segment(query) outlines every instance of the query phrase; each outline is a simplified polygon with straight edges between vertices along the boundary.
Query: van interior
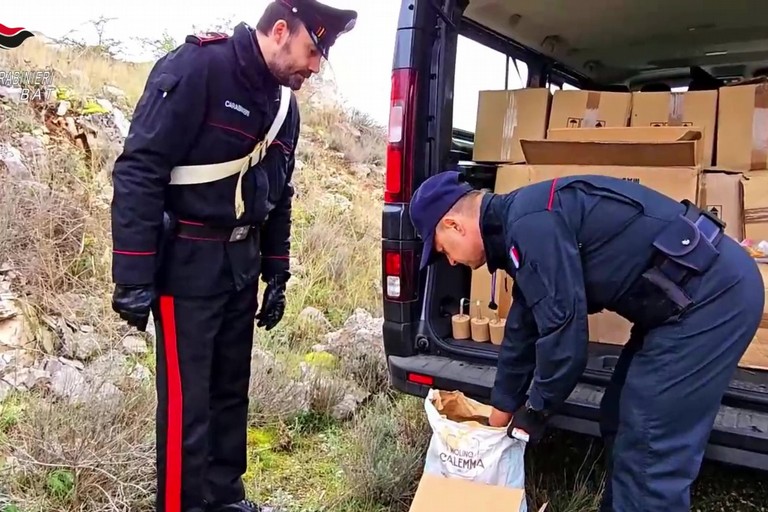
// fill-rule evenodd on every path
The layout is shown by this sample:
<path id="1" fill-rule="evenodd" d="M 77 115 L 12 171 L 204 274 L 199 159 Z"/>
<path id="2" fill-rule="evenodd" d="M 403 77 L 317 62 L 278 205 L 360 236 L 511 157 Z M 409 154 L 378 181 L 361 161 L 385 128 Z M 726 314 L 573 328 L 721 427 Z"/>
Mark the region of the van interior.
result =
<path id="1" fill-rule="evenodd" d="M 472 162 L 472 149 L 479 91 L 528 87 L 547 87 L 554 92 L 559 89 L 585 89 L 607 91 L 676 91 L 716 89 L 724 84 L 768 74 L 768 4 L 755 0 L 730 3 L 713 0 L 664 2 L 660 0 L 614 1 L 608 0 L 462 0 L 466 8 L 455 21 L 444 10 L 440 15 L 447 25 L 444 41 L 456 41 L 444 45 L 456 55 L 443 55 L 437 73 L 448 85 L 453 102 L 447 101 L 452 117 L 451 145 L 448 165 L 462 168 L 477 187 L 494 188 L 496 165 Z M 439 346 L 439 352 L 467 361 L 487 364 L 496 360 L 498 345 L 452 339 L 451 317 L 460 310 L 460 297 L 470 297 L 471 270 L 463 266 L 452 266 L 441 258 L 431 271 L 425 285 L 424 336 Z M 768 372 L 740 370 L 735 377 L 729 397 L 741 404 L 768 406 Z M 606 384 L 621 347 L 590 342 L 589 378 Z M 447 35 L 453 29 L 456 36 Z"/>
<path id="2" fill-rule="evenodd" d="M 455 75 L 482 77 L 472 82 L 473 88 L 458 79 L 454 99 L 454 123 L 459 149 L 472 140 L 473 120 L 466 116 L 457 119 L 456 113 L 471 112 L 477 101 L 477 91 L 485 89 L 547 86 L 551 89 L 582 89 L 628 91 L 678 91 L 715 89 L 727 82 L 768 75 L 768 5 L 758 0 L 747 0 L 731 3 L 714 0 L 665 2 L 660 0 L 613 1 L 609 0 L 545 0 L 533 2 L 525 0 L 470 0 L 458 28 Z M 498 67 L 498 74 L 487 73 L 487 67 Z M 462 58 L 472 54 L 472 60 Z"/>

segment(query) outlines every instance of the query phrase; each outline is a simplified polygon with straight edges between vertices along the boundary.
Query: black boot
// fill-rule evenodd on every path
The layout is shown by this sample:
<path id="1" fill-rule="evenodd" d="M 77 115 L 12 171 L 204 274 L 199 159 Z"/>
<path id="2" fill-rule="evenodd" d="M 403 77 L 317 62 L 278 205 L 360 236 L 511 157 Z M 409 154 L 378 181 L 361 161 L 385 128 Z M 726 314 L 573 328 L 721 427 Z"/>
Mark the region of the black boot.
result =
<path id="1" fill-rule="evenodd" d="M 278 512 L 278 510 L 272 507 L 265 506 L 261 506 L 250 500 L 242 500 L 242 501 L 230 504 L 217 506 L 218 507 L 209 507 L 209 512 Z"/>

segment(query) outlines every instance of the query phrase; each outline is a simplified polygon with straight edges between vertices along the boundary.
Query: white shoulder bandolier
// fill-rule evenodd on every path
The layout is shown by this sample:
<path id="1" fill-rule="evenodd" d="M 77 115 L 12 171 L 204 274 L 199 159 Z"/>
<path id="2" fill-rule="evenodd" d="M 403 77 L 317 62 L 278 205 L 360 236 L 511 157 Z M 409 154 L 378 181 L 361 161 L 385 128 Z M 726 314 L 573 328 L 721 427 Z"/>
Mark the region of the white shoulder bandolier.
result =
<path id="1" fill-rule="evenodd" d="M 259 163 L 265 155 L 268 148 L 274 140 L 286 118 L 289 105 L 291 92 L 290 88 L 282 86 L 281 90 L 280 103 L 278 112 L 264 139 L 258 142 L 251 153 L 239 159 L 213 164 L 178 166 L 172 169 L 170 185 L 184 185 L 208 183 L 226 178 L 239 173 L 235 194 L 235 209 L 236 217 L 240 218 L 245 210 L 242 192 L 242 178 L 249 168 Z"/>

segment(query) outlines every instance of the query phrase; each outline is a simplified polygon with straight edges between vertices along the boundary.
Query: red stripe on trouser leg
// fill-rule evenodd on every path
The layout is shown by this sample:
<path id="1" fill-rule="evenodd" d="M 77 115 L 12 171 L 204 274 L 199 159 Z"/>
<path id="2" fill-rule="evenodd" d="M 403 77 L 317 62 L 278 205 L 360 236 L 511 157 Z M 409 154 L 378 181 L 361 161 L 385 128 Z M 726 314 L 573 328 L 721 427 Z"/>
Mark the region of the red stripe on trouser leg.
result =
<path id="1" fill-rule="evenodd" d="M 160 306 L 166 363 L 167 385 L 167 418 L 166 463 L 165 508 L 166 512 L 181 512 L 182 442 L 182 420 L 183 400 L 181 376 L 178 357 L 174 301 L 173 297 L 163 296 L 160 300 Z"/>

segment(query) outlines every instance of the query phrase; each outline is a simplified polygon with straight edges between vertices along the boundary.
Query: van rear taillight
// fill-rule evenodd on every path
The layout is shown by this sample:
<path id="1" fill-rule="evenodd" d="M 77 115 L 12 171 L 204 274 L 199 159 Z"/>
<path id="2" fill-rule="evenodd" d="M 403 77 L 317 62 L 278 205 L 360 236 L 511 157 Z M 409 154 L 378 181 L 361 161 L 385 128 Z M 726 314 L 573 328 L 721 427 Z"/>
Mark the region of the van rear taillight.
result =
<path id="1" fill-rule="evenodd" d="M 413 149 L 416 83 L 416 70 L 411 68 L 393 69 L 391 87 L 391 100 L 388 135 L 385 188 L 385 203 L 401 203 L 409 201 L 412 193 Z"/>
<path id="2" fill-rule="evenodd" d="M 395 302 L 408 302 L 416 299 L 416 287 L 415 279 L 417 275 L 416 260 L 413 250 L 385 250 L 383 251 L 384 281 L 384 295 L 387 300 Z"/>
<path id="3" fill-rule="evenodd" d="M 434 378 L 431 376 L 421 374 L 413 373 L 408 373 L 407 380 L 414 383 L 429 386 L 434 386 Z"/>

